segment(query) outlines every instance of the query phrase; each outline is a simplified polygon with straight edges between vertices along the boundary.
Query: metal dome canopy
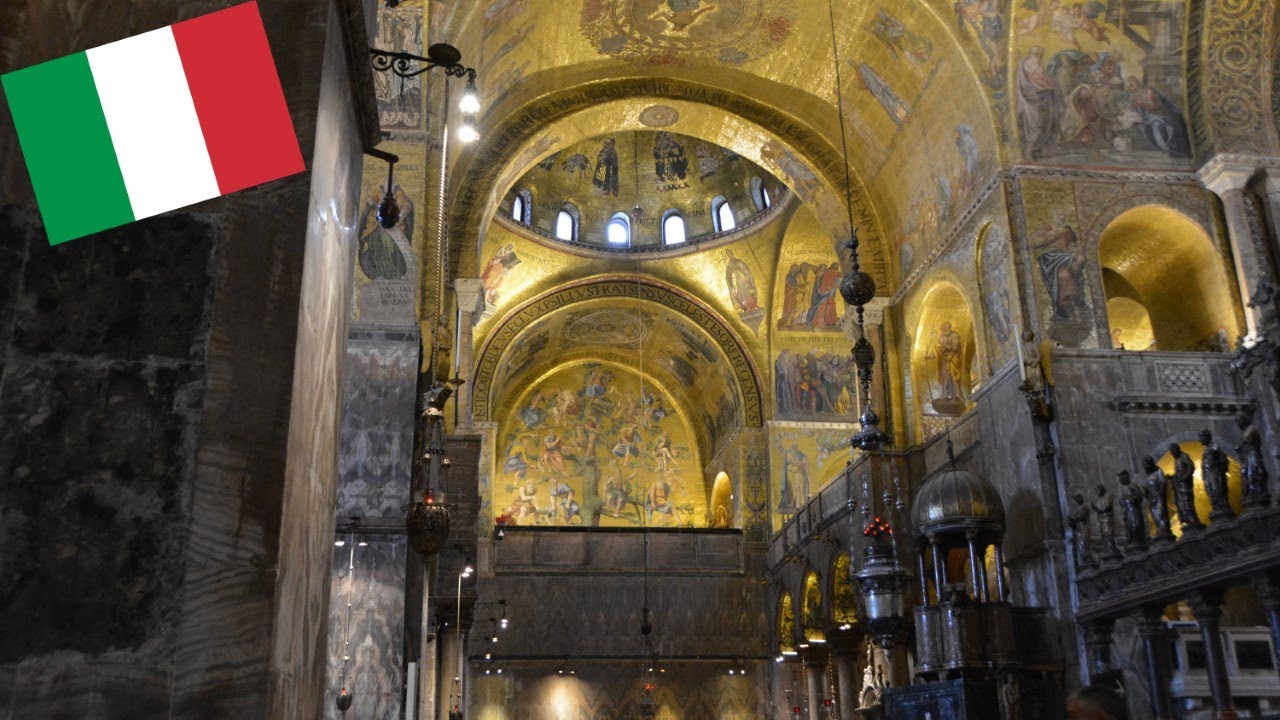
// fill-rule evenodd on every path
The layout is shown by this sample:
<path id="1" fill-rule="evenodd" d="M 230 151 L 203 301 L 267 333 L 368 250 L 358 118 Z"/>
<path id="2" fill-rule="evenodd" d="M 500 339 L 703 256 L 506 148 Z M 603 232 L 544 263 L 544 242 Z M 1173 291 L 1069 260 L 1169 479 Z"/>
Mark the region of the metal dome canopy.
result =
<path id="1" fill-rule="evenodd" d="M 1005 511 L 999 493 L 988 480 L 971 472 L 950 468 L 927 480 L 913 499 L 911 515 L 913 532 L 918 539 L 931 536 L 962 535 L 970 531 L 975 531 L 982 535 L 1002 537 L 1005 529 Z"/>

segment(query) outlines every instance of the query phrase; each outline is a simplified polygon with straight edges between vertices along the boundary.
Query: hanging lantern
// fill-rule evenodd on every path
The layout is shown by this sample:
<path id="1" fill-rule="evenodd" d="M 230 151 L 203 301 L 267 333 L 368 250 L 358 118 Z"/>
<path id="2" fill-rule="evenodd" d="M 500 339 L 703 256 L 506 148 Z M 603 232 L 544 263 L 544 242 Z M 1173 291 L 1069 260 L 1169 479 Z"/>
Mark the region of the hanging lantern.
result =
<path id="1" fill-rule="evenodd" d="M 353 694 L 345 687 L 343 687 L 338 694 L 335 701 L 336 705 L 340 712 L 344 713 L 352 707 L 353 699 Z"/>
<path id="2" fill-rule="evenodd" d="M 406 529 L 410 546 L 425 558 L 429 558 L 439 552 L 448 537 L 450 526 L 450 513 L 446 505 L 435 501 L 433 494 L 428 492 L 423 502 L 410 503 L 406 508 Z"/>

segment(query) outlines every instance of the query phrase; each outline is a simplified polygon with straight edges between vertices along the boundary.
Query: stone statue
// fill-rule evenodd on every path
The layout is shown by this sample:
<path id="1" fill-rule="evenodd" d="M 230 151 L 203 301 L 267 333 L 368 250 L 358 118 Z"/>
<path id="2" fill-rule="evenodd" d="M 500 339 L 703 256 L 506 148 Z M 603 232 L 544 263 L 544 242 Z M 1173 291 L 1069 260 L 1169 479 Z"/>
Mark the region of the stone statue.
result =
<path id="1" fill-rule="evenodd" d="M 875 661 L 872 644 L 867 642 L 866 663 L 864 669 L 862 687 L 859 694 L 859 707 L 864 709 L 881 706 L 885 686 L 881 670 Z"/>
<path id="2" fill-rule="evenodd" d="M 1090 519 L 1091 509 L 1081 493 L 1075 493 L 1072 498 L 1077 506 L 1069 512 L 1068 521 L 1071 531 L 1077 568 L 1094 564 L 1089 549 Z"/>
<path id="3" fill-rule="evenodd" d="M 1148 533 L 1144 503 L 1144 494 L 1143 490 L 1131 482 L 1131 473 L 1127 470 L 1118 471 L 1119 495 L 1122 508 L 1126 543 L 1129 548 L 1136 549 L 1142 549 L 1146 547 L 1148 540 Z"/>
<path id="4" fill-rule="evenodd" d="M 1261 435 L 1253 421 L 1252 411 L 1239 413 L 1236 417 L 1236 422 L 1241 431 L 1242 440 L 1235 448 L 1241 459 L 1241 472 L 1244 489 L 1243 504 L 1249 508 L 1264 508 L 1269 506 L 1271 502 L 1268 486 L 1269 475 L 1263 460 Z"/>
<path id="5" fill-rule="evenodd" d="M 1212 434 L 1207 428 L 1199 432 L 1199 440 L 1204 447 L 1201 465 L 1201 476 L 1211 504 L 1210 521 L 1214 522 L 1236 518 L 1229 504 L 1228 495 L 1227 475 L 1229 462 L 1227 454 L 1213 441 Z"/>
<path id="6" fill-rule="evenodd" d="M 1006 672 L 1001 679 L 999 685 L 999 701 L 1004 711 L 1003 716 L 1005 720 L 1022 720 L 1021 697 L 1018 679 L 1014 672 Z"/>
<path id="7" fill-rule="evenodd" d="M 1114 517 L 1114 510 L 1112 500 L 1105 486 L 1101 483 L 1095 486 L 1095 496 L 1092 502 L 1092 508 L 1097 524 L 1102 559 L 1113 559 L 1120 556 L 1116 543 Z"/>
<path id="8" fill-rule="evenodd" d="M 1193 460 L 1185 453 L 1181 449 L 1179 444 L 1173 442 L 1169 447 L 1169 453 L 1173 456 L 1175 464 L 1174 471 L 1170 478 L 1173 489 L 1176 510 L 1183 532 L 1204 530 L 1204 525 L 1199 519 L 1195 506 L 1194 497 L 1194 475 L 1195 469 Z"/>
<path id="9" fill-rule="evenodd" d="M 1170 527 L 1170 520 L 1167 499 L 1168 477 L 1157 465 L 1153 457 L 1147 456 L 1142 459 L 1142 469 L 1146 476 L 1146 486 L 1145 491 L 1153 525 L 1155 529 L 1155 542 L 1169 542 L 1174 539 Z"/>

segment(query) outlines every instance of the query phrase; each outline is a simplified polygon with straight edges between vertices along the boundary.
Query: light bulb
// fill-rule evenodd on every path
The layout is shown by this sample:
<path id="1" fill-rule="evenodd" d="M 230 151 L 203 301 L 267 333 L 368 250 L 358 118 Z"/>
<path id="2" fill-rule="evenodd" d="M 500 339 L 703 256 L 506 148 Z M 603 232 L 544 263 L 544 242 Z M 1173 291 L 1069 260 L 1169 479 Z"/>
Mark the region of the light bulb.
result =
<path id="1" fill-rule="evenodd" d="M 476 114 L 481 108 L 479 95 L 473 79 L 469 79 L 466 87 L 461 97 L 459 104 L 460 110 L 465 114 Z"/>
<path id="2" fill-rule="evenodd" d="M 470 143 L 478 140 L 480 136 L 478 131 L 470 118 L 466 118 L 458 131 L 458 139 L 464 143 Z"/>
<path id="3" fill-rule="evenodd" d="M 504 618 L 501 619 L 500 624 L 500 628 L 503 629 L 507 629 L 509 623 L 508 619 L 504 617 Z"/>
<path id="4" fill-rule="evenodd" d="M 334 544 L 335 544 L 336 547 L 343 547 L 345 544 L 345 540 L 336 540 Z"/>

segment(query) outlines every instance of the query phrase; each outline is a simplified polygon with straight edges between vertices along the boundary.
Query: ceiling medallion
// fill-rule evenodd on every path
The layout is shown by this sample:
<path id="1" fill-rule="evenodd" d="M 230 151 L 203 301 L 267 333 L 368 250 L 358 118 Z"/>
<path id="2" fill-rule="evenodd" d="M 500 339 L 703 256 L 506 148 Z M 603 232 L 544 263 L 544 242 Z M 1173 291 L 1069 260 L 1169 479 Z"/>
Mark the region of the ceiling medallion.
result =
<path id="1" fill-rule="evenodd" d="M 640 112 L 638 118 L 640 123 L 648 127 L 657 128 L 668 127 L 676 123 L 679 118 L 679 113 L 675 108 L 665 105 L 651 105 Z"/>
<path id="2" fill-rule="evenodd" d="M 613 346 L 633 345 L 648 337 L 649 329 L 645 317 L 637 317 L 637 312 L 618 309 L 606 309 L 588 313 L 571 321 L 564 329 L 565 339 L 573 344 L 595 344 Z"/>
<path id="3" fill-rule="evenodd" d="M 691 59 L 716 62 L 736 66 L 761 57 L 782 46 L 790 34 L 796 19 L 795 0 L 685 0 L 584 0 L 579 27 L 601 54 L 658 65 L 682 65 Z"/>

